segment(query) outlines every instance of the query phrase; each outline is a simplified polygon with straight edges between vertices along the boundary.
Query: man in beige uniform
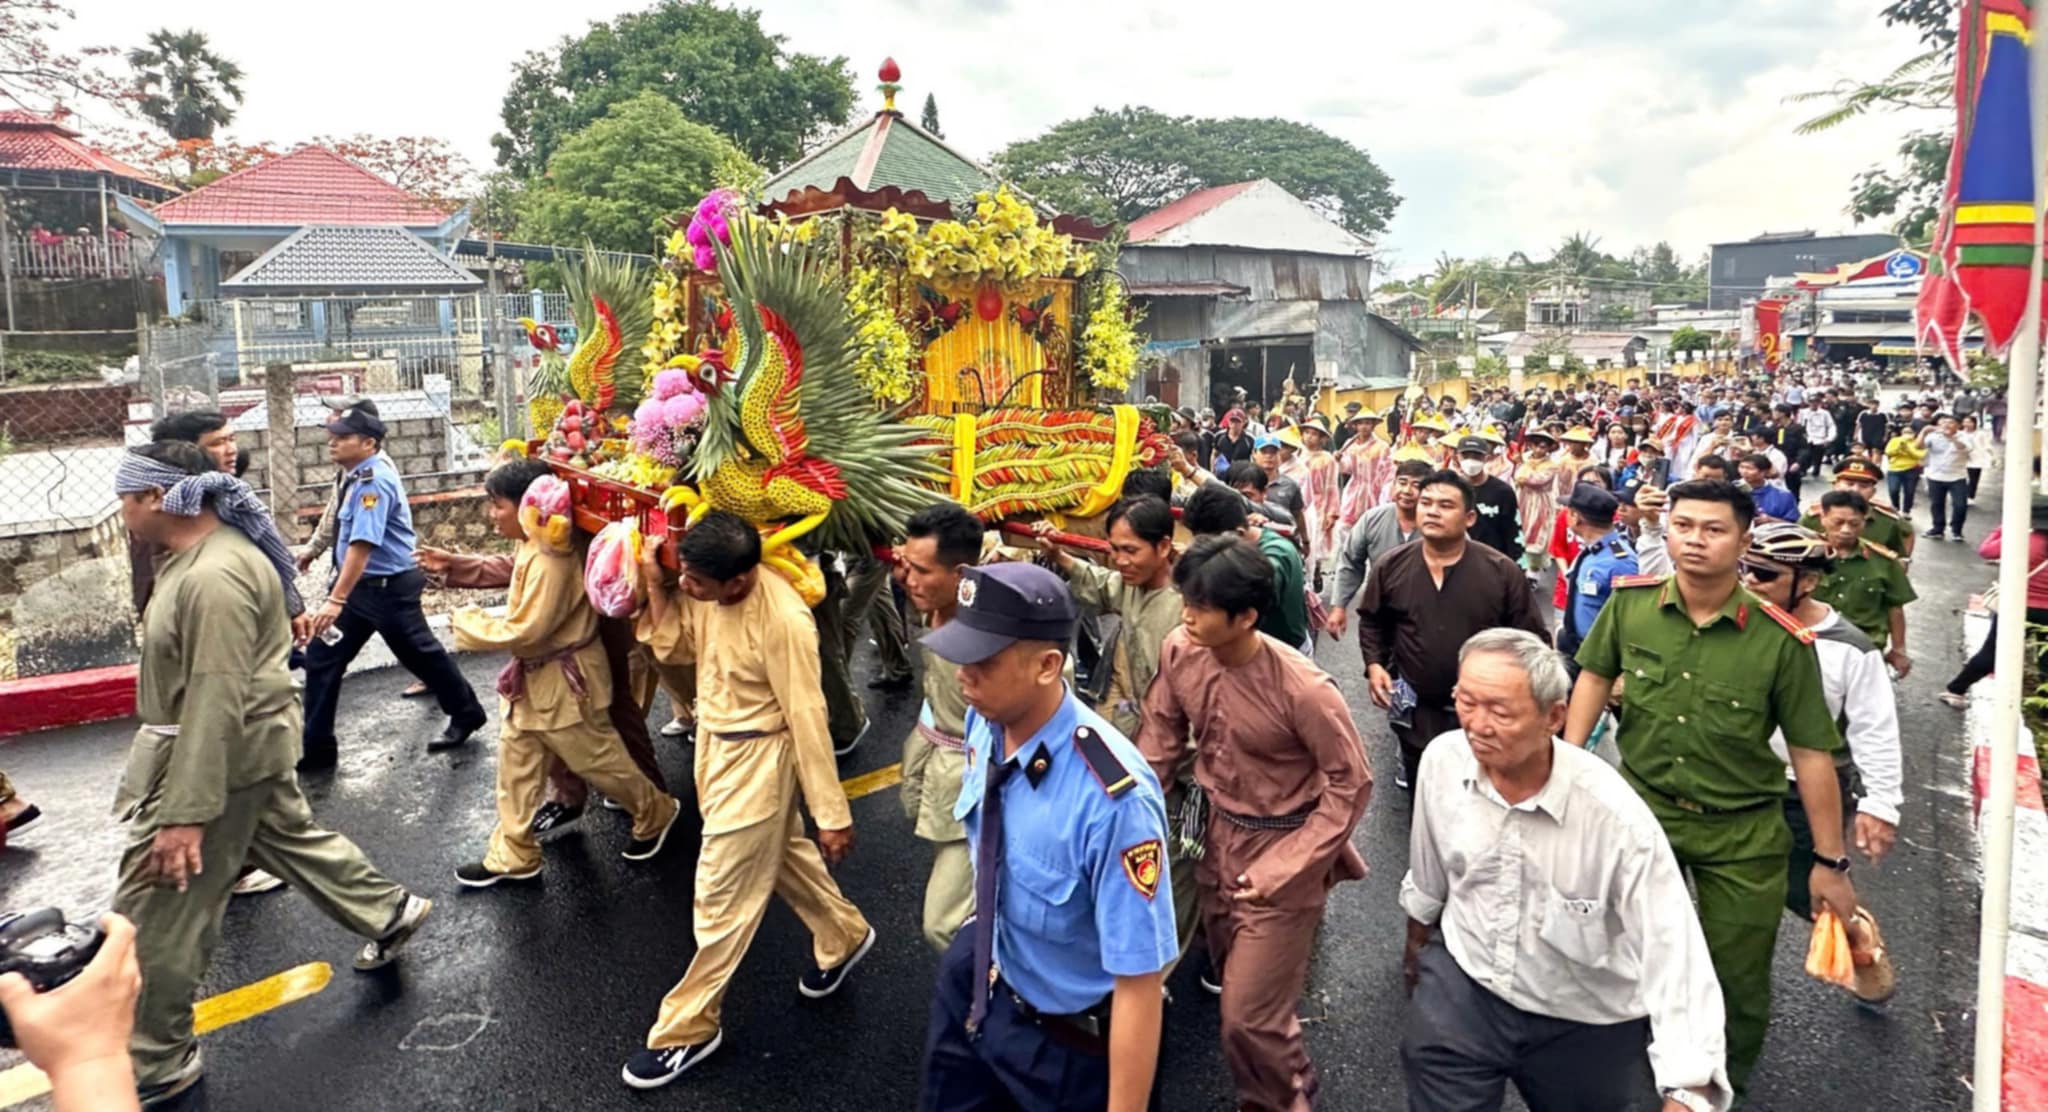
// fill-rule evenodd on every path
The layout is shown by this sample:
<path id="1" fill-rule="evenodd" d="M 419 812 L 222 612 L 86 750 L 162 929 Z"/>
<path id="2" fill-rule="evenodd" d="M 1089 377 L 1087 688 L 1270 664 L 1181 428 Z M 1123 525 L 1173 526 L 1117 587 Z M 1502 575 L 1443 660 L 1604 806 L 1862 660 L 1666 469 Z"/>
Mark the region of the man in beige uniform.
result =
<path id="1" fill-rule="evenodd" d="M 1043 539 L 1079 605 L 1118 615 L 1122 624 L 1110 651 L 1111 683 L 1098 709 L 1121 734 L 1135 741 L 1142 721 L 1142 702 L 1158 671 L 1162 643 L 1182 623 L 1182 597 L 1173 584 L 1173 544 L 1175 520 L 1169 505 L 1154 496 L 1127 498 L 1113 506 L 1106 519 L 1112 567 L 1105 567 L 1079 558 Z M 1190 738 L 1177 767 L 1157 770 L 1166 793 L 1169 821 L 1168 854 L 1180 950 L 1185 954 L 1200 923 L 1194 863 L 1199 847 L 1183 838 L 1183 816 L 1191 796 L 1195 750 Z M 1039 528 L 1042 535 L 1052 531 L 1049 522 Z"/>
<path id="2" fill-rule="evenodd" d="M 498 820 L 483 860 L 456 868 L 457 881 L 476 888 L 539 876 L 543 861 L 532 823 L 544 797 L 550 756 L 619 803 L 634 817 L 631 839 L 623 855 L 629 860 L 647 860 L 659 852 L 680 811 L 677 800 L 658 789 L 634 763 L 608 717 L 614 694 L 609 661 L 598 634 L 598 616 L 585 596 L 582 564 L 572 547 L 557 551 L 527 530 L 520 518 L 521 501 L 533 483 L 559 483 L 543 461 L 522 459 L 499 465 L 485 479 L 489 516 L 499 535 L 519 541 L 513 558 L 505 617 L 495 619 L 474 606 L 457 612 L 450 620 L 458 651 L 509 652 L 512 657 L 496 682 L 502 702 L 496 793 Z"/>
<path id="3" fill-rule="evenodd" d="M 760 922 L 771 894 L 782 896 L 812 933 L 816 966 L 801 976 L 797 989 L 811 999 L 831 995 L 873 945 L 875 933 L 856 907 L 843 896 L 827 871 L 853 848 L 852 818 L 833 755 L 819 678 L 818 635 L 810 611 L 786 579 L 760 568 L 760 537 L 753 525 L 731 513 L 712 512 L 693 525 L 680 543 L 683 597 L 675 597 L 663 584 L 653 545 L 643 555 L 650 599 L 638 631 L 663 660 L 698 664 L 698 751 L 694 772 L 704 830 L 695 879 L 694 929 L 697 951 L 683 979 L 665 996 L 645 1050 L 633 1054 L 621 1072 L 626 1085 L 644 1090 L 666 1085 L 721 1045 L 721 999 Z M 800 797 L 820 829 L 816 845 L 805 834 Z"/>
<path id="4" fill-rule="evenodd" d="M 301 728 L 300 704 L 285 664 L 293 643 L 285 590 L 293 571 L 289 554 L 253 491 L 230 475 L 214 470 L 200 448 L 181 442 L 162 442 L 125 454 L 115 481 L 129 532 L 166 549 L 145 621 L 137 696 L 138 717 L 151 724 L 138 731 L 116 802 L 116 814 L 132 824 L 113 907 L 137 924 L 137 952 L 144 979 L 131 1045 L 139 1094 L 145 1103 L 169 1099 L 198 1081 L 203 1068 L 193 1030 L 193 995 L 207 971 L 236 872 L 248 861 L 286 880 L 336 922 L 367 939 L 354 964 L 365 971 L 390 963 L 432 906 L 384 877 L 348 839 L 316 827 L 294 773 Z"/>
<path id="5" fill-rule="evenodd" d="M 953 816 L 965 767 L 964 726 L 967 704 L 958 681 L 958 667 L 922 647 L 924 702 L 916 725 L 903 744 L 901 802 L 917 837 L 933 844 L 935 853 L 924 896 L 921 922 L 923 938 L 941 955 L 974 910 L 973 866 L 963 825 Z M 905 542 L 897 551 L 898 572 L 914 607 L 925 615 L 930 628 L 940 628 L 955 617 L 962 570 L 978 562 L 985 530 L 979 519 L 957 504 L 942 501 L 916 513 L 907 521 Z"/>

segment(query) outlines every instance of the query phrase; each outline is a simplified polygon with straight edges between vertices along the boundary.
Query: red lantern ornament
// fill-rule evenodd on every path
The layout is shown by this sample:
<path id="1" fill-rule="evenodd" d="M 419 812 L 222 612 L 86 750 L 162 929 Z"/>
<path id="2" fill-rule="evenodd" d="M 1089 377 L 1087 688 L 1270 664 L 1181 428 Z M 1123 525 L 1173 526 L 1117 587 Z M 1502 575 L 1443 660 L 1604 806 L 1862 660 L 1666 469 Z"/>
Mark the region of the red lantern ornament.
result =
<path id="1" fill-rule="evenodd" d="M 978 293 L 975 305 L 976 315 L 985 322 L 993 322 L 1002 315 L 1004 301 L 1001 292 L 993 285 L 984 285 Z"/>
<path id="2" fill-rule="evenodd" d="M 901 71 L 893 57 L 889 57 L 884 60 L 878 74 L 880 81 L 887 83 L 898 83 L 901 78 Z"/>

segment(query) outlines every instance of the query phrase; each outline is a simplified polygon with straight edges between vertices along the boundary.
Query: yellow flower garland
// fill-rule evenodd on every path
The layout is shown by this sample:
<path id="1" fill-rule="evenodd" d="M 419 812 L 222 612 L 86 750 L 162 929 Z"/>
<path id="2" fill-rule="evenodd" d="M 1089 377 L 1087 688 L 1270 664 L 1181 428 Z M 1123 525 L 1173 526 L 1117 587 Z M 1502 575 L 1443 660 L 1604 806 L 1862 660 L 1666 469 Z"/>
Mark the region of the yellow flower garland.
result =
<path id="1" fill-rule="evenodd" d="M 870 235 L 868 243 L 898 260 L 906 272 L 915 278 L 1015 284 L 1035 279 L 1084 275 L 1094 263 L 1093 255 L 1071 238 L 1040 222 L 1031 207 L 1014 197 L 1006 187 L 976 194 L 974 215 L 966 221 L 937 220 L 924 227 L 916 217 L 890 208 Z"/>
<path id="2" fill-rule="evenodd" d="M 916 348 L 898 310 L 896 292 L 890 276 L 877 266 L 861 265 L 850 268 L 847 301 L 849 315 L 855 327 L 854 374 L 876 401 L 896 405 L 910 400 L 922 379 L 922 367 L 916 364 Z"/>
<path id="3" fill-rule="evenodd" d="M 1128 388 L 1137 368 L 1141 342 L 1136 327 L 1138 314 L 1132 311 L 1120 282 L 1113 280 L 1096 282 L 1085 326 L 1078 345 L 1077 369 L 1085 373 L 1090 383 L 1101 390 L 1119 394 Z"/>

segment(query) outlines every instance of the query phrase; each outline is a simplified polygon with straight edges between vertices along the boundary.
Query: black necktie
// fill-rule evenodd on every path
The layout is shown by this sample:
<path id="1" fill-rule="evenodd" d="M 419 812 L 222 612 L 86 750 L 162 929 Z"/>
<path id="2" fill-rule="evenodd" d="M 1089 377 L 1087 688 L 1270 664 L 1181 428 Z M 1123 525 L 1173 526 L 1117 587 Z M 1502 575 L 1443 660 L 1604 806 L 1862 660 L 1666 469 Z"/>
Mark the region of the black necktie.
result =
<path id="1" fill-rule="evenodd" d="M 981 836 L 977 849 L 975 893 L 976 911 L 973 929 L 974 986 L 972 1003 L 966 1026 L 969 1032 L 977 1032 L 986 1015 L 993 978 L 993 942 L 997 907 L 996 900 L 997 878 L 1003 850 L 1002 786 L 1016 770 L 1015 764 L 992 761 L 989 766 L 982 799 L 980 824 Z"/>

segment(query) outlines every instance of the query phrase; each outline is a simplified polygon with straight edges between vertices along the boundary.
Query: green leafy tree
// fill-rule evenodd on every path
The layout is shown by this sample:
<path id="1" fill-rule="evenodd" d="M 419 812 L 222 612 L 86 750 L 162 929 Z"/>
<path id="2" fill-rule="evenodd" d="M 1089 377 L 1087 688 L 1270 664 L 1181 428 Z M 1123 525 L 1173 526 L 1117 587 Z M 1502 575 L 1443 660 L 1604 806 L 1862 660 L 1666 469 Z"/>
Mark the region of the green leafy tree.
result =
<path id="1" fill-rule="evenodd" d="M 944 134 L 940 124 L 938 109 L 934 95 L 928 93 L 924 101 L 920 117 L 920 126 L 926 131 L 939 138 L 943 138 Z"/>
<path id="2" fill-rule="evenodd" d="M 162 28 L 150 34 L 145 45 L 128 51 L 127 61 L 135 73 L 133 84 L 139 112 L 176 140 L 210 140 L 217 129 L 230 123 L 243 99 L 241 84 L 244 74 L 237 64 L 213 51 L 205 34 L 195 30 L 176 32 Z"/>
<path id="3" fill-rule="evenodd" d="M 1710 351 L 1716 346 L 1716 337 L 1712 334 L 1688 325 L 1674 331 L 1667 343 L 1668 349 L 1675 352 Z"/>
<path id="4" fill-rule="evenodd" d="M 606 115 L 614 105 L 650 91 L 671 101 L 690 119 L 724 134 L 754 162 L 776 167 L 796 159 L 810 138 L 845 121 L 852 104 L 852 84 L 845 57 L 826 58 L 786 50 L 784 38 L 763 31 L 758 10 L 725 8 L 710 0 L 661 0 L 651 8 L 592 25 L 580 38 L 564 38 L 549 51 L 530 53 L 515 66 L 514 79 L 500 106 L 503 130 L 492 137 L 500 165 L 526 179 L 538 174 L 568 137 Z"/>
<path id="5" fill-rule="evenodd" d="M 1792 96 L 1794 103 L 1832 102 L 1831 108 L 1797 126 L 1797 134 L 1813 134 L 1873 112 L 1954 109 L 1952 70 L 1956 37 L 1957 0 L 1893 0 L 1879 13 L 1885 24 L 1915 30 L 1922 49 L 1876 81 L 1845 80 L 1827 88 Z M 1909 242 L 1926 243 L 1931 237 L 1938 214 L 1953 137 L 1947 131 L 1914 130 L 1901 139 L 1893 162 L 1869 168 L 1855 178 L 1846 212 L 1858 223 L 1888 220 L 1888 227 Z"/>
<path id="6" fill-rule="evenodd" d="M 1375 234 L 1384 231 L 1400 201 L 1388 176 L 1364 150 L 1310 126 L 1289 120 L 1241 118 L 1216 119 L 1166 115 L 1150 108 L 1127 106 L 1061 122 L 1039 137 L 1011 144 L 994 157 L 997 171 L 1054 207 L 1104 220 L 1128 222 L 1197 189 L 1259 178 L 1271 179 L 1356 234 Z"/>
<path id="7" fill-rule="evenodd" d="M 687 209 L 716 184 L 721 170 L 730 170 L 738 156 L 732 144 L 712 129 L 686 119 L 681 109 L 660 94 L 649 91 L 615 104 L 605 116 L 565 139 L 549 162 L 546 175 L 528 186 L 518 202 L 521 235 L 544 243 L 573 244 L 588 240 L 600 250 L 649 253 L 666 237 L 669 218 Z"/>

